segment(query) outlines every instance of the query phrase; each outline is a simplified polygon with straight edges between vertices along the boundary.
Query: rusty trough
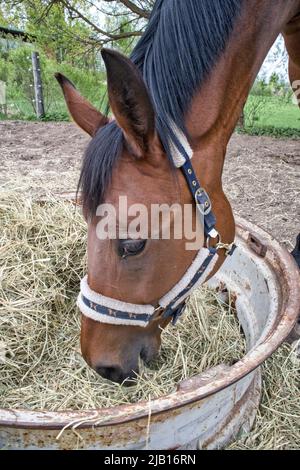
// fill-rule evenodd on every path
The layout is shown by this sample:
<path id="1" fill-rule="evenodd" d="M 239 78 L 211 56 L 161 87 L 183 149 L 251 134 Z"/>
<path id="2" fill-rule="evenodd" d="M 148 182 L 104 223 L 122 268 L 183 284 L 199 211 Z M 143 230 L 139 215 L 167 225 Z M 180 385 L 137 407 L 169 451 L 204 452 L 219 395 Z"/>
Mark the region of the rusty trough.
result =
<path id="1" fill-rule="evenodd" d="M 260 366 L 279 346 L 288 336 L 296 323 L 300 308 L 300 278 L 299 271 L 291 256 L 266 232 L 242 219 L 237 218 L 237 249 L 232 258 L 227 260 L 223 267 L 210 282 L 211 286 L 225 285 L 230 291 L 235 293 L 238 316 L 247 341 L 247 354 L 238 362 L 231 366 L 221 365 L 179 384 L 176 392 L 148 403 L 144 402 L 107 409 L 80 411 L 51 412 L 45 411 L 0 410 L 0 448 L 27 449 L 45 448 L 50 449 L 150 449 L 178 449 L 221 448 L 234 439 L 239 432 L 249 430 L 253 424 L 261 393 L 261 377 Z"/>

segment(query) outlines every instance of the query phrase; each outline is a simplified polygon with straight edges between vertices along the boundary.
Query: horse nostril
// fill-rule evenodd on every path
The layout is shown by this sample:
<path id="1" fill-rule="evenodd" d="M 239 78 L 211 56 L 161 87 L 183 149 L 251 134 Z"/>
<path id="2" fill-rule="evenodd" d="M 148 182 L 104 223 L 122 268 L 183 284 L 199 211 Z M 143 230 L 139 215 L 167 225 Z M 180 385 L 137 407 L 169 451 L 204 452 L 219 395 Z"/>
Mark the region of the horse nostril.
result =
<path id="1" fill-rule="evenodd" d="M 111 367 L 97 366 L 95 369 L 97 373 L 103 377 L 103 378 L 116 382 L 118 382 L 121 375 L 121 369 L 117 367 Z"/>
<path id="2" fill-rule="evenodd" d="M 132 385 L 132 380 L 135 376 L 135 374 L 133 370 L 129 371 L 131 372 L 126 372 L 121 369 L 121 367 L 115 366 L 105 367 L 101 365 L 95 368 L 96 372 L 104 378 L 113 382 L 122 383 L 126 380 L 127 381 L 123 384 L 126 385 Z"/>

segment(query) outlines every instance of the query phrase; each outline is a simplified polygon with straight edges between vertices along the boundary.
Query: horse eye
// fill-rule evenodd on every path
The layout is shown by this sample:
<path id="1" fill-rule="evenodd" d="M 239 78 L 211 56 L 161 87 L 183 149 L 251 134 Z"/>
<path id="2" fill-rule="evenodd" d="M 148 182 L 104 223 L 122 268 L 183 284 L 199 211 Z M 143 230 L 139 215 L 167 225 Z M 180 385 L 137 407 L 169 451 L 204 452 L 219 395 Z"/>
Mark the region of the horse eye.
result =
<path id="1" fill-rule="evenodd" d="M 135 256 L 141 253 L 144 249 L 146 244 L 146 240 L 121 240 L 119 241 L 118 252 L 120 257 L 125 258 L 129 256 Z"/>

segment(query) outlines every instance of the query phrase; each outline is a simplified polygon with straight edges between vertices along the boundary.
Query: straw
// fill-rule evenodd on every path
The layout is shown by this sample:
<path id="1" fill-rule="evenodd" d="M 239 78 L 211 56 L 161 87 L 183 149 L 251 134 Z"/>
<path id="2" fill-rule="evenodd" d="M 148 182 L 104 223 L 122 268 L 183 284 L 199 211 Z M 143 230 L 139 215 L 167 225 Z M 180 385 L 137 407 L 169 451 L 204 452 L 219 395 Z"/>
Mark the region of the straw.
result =
<path id="1" fill-rule="evenodd" d="M 13 409 L 18 408 L 34 410 L 82 410 L 108 407 L 145 400 L 149 402 L 176 389 L 179 382 L 204 371 L 221 363 L 231 364 L 245 354 L 245 343 L 234 309 L 220 300 L 214 291 L 203 287 L 192 296 L 185 315 L 176 328 L 170 326 L 163 332 L 162 346 L 159 358 L 147 366 L 143 364 L 135 385 L 129 388 L 104 380 L 86 365 L 80 353 L 79 339 L 80 327 L 80 315 L 75 306 L 80 280 L 86 269 L 86 226 L 79 209 L 75 211 L 72 204 L 49 195 L 42 203 L 13 192 L 0 193 L 0 353 L 0 407 Z M 297 387 L 296 370 L 299 366 L 294 352 L 286 345 L 266 363 L 265 370 L 265 385 L 262 403 L 255 428 L 249 436 L 243 436 L 232 448 L 259 448 L 265 444 L 268 448 L 292 448 L 300 436 L 296 421 L 299 417 L 299 391 Z"/>

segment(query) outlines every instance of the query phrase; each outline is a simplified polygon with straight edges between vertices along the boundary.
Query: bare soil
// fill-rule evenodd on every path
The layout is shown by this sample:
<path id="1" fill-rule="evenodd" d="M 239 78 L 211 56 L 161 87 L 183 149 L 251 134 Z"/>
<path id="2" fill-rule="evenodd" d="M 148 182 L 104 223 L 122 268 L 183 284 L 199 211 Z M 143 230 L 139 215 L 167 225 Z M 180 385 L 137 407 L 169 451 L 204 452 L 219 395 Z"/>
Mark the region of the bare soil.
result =
<path id="1" fill-rule="evenodd" d="M 290 250 L 294 247 L 296 237 L 300 230 L 300 140 L 275 139 L 267 137 L 254 137 L 235 134 L 230 141 L 224 172 L 224 187 L 235 212 L 260 226 L 269 232 Z M 75 125 L 67 123 L 46 123 L 11 121 L 2 121 L 0 125 L 0 189 L 18 189 L 36 195 L 43 195 L 48 192 L 75 191 L 79 174 L 83 152 L 89 140 Z"/>

